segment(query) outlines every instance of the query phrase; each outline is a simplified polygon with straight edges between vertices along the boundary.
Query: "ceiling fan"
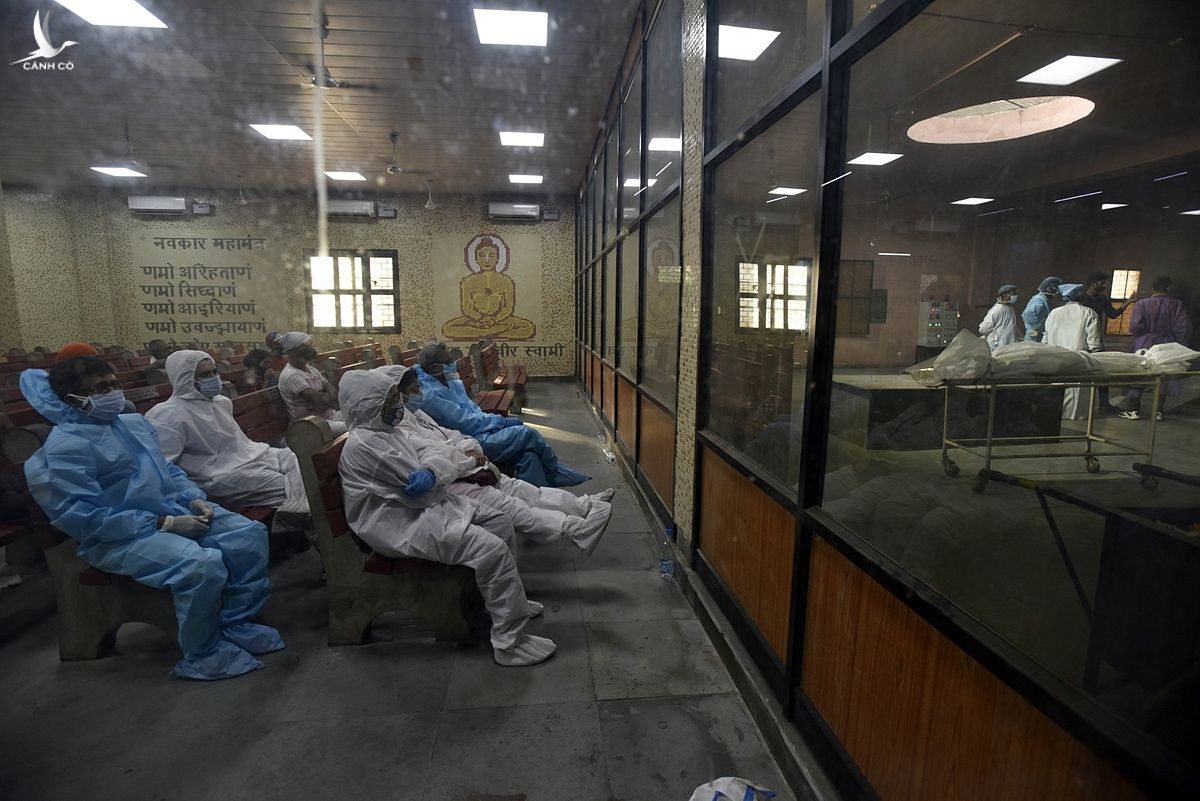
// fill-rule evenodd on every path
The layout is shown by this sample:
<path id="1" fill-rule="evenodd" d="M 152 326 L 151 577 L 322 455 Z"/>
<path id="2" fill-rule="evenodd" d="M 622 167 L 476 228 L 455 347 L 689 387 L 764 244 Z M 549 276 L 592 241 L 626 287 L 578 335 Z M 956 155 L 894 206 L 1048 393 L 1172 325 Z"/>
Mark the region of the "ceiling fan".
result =
<path id="1" fill-rule="evenodd" d="M 328 16 L 323 13 L 321 18 L 320 39 L 320 46 L 321 62 L 324 66 L 320 76 L 315 65 L 310 63 L 306 65 L 309 73 L 303 85 L 310 88 L 359 90 L 366 91 L 378 91 L 378 87 L 371 84 L 363 84 L 340 80 L 334 77 L 328 68 L 325 50 L 325 44 L 330 32 Z"/>
<path id="2" fill-rule="evenodd" d="M 384 168 L 386 173 L 393 176 L 406 175 L 429 175 L 429 170 L 419 170 L 407 168 L 401 165 L 397 160 L 396 148 L 398 144 L 399 136 L 398 132 L 393 130 L 389 135 L 389 139 L 391 143 L 391 155 L 390 160 Z M 386 159 L 388 157 L 378 156 L 382 159 Z"/>

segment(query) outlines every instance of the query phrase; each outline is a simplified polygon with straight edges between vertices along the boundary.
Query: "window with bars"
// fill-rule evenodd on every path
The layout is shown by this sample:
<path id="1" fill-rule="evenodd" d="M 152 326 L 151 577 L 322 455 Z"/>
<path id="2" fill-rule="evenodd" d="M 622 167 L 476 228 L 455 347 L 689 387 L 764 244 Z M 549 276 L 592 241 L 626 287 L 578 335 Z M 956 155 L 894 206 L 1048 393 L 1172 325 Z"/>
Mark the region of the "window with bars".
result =
<path id="1" fill-rule="evenodd" d="M 1140 284 L 1140 270 L 1126 269 L 1115 269 L 1110 284 L 1110 296 L 1113 301 L 1121 302 L 1127 299 L 1137 292 Z M 1133 307 L 1131 303 L 1119 317 L 1107 319 L 1105 323 L 1105 334 L 1117 336 L 1129 335 L 1129 328 Z"/>
<path id="2" fill-rule="evenodd" d="M 397 250 L 332 250 L 324 258 L 311 252 L 306 253 L 309 281 L 309 316 L 314 330 L 357 332 L 397 333 L 400 329 L 398 267 Z"/>
<path id="3" fill-rule="evenodd" d="M 808 326 L 809 283 L 811 274 L 811 262 L 806 259 L 794 264 L 775 264 L 739 263 L 739 328 L 749 330 L 769 330 L 806 331 Z"/>

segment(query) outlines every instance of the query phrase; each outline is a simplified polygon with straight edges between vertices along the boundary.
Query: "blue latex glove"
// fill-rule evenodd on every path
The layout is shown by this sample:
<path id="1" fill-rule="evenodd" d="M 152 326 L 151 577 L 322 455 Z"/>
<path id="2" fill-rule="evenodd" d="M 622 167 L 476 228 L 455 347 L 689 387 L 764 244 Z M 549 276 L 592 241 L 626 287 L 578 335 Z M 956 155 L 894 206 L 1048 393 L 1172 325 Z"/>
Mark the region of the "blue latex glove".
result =
<path id="1" fill-rule="evenodd" d="M 436 478 L 433 472 L 428 469 L 421 469 L 411 475 L 403 491 L 407 497 L 417 497 L 426 493 L 433 488 L 436 482 Z"/>
<path id="2" fill-rule="evenodd" d="M 510 417 L 504 419 L 504 427 L 507 428 L 523 425 L 523 421 L 521 419 Z"/>

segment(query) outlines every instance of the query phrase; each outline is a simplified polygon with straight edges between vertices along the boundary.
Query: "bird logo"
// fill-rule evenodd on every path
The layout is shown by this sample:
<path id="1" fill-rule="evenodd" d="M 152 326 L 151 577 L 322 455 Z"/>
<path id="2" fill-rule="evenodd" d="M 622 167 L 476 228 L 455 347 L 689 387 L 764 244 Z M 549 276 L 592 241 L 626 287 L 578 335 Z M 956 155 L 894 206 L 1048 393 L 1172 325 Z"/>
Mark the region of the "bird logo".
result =
<path id="1" fill-rule="evenodd" d="M 35 15 L 33 27 L 34 38 L 39 48 L 32 51 L 24 58 L 11 62 L 10 66 L 39 59 L 52 60 L 68 47 L 79 43 L 68 39 L 61 46 L 56 47 L 51 44 L 48 28 L 49 13 L 43 21 L 39 10 Z"/>

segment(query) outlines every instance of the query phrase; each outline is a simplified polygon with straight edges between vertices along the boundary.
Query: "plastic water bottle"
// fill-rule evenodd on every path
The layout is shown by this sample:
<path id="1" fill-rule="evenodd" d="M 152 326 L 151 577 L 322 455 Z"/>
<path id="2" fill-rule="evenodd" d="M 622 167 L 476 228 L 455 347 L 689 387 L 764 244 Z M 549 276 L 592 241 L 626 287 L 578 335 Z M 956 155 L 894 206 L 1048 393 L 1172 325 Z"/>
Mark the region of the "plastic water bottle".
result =
<path id="1" fill-rule="evenodd" d="M 610 464 L 615 463 L 616 459 L 615 452 L 609 448 L 604 448 L 603 452 L 605 460 Z"/>
<path id="2" fill-rule="evenodd" d="M 674 578 L 674 560 L 667 556 L 662 556 L 659 561 L 660 576 L 664 578 Z"/>

